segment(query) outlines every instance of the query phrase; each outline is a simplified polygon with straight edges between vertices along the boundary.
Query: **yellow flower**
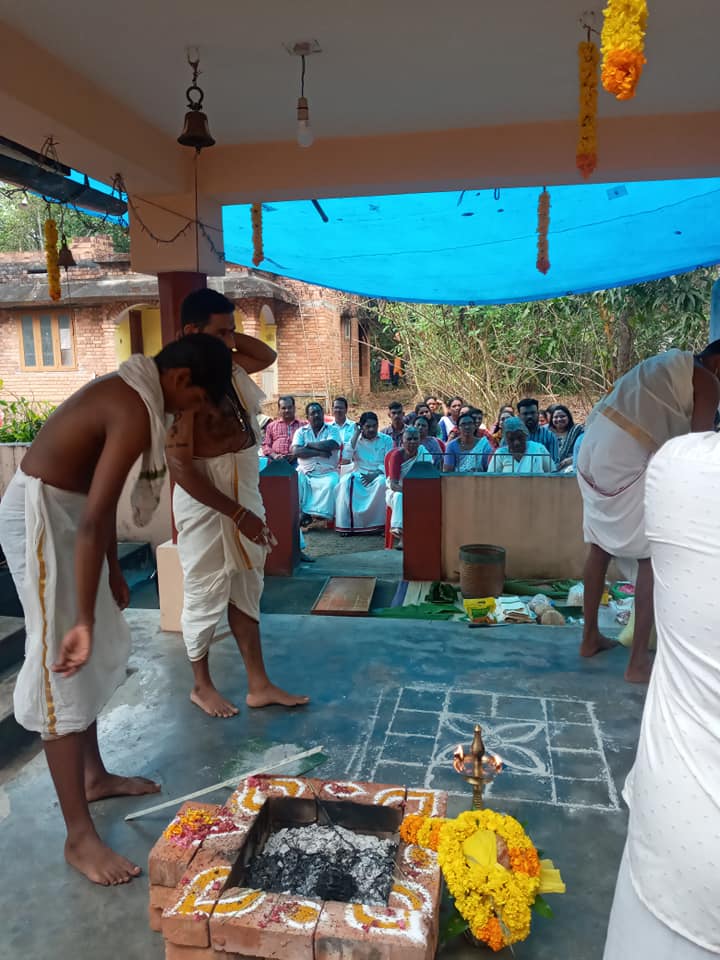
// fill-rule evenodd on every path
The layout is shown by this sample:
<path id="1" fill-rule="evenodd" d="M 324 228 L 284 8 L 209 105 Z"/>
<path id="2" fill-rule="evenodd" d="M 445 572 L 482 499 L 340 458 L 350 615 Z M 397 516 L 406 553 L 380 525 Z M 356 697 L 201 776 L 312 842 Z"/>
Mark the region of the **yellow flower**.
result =
<path id="1" fill-rule="evenodd" d="M 58 239 L 57 225 L 54 219 L 49 218 L 45 221 L 44 228 L 44 245 L 45 249 L 48 280 L 48 287 L 50 298 L 54 301 L 61 299 L 60 271 L 58 261 L 58 253 L 57 249 Z"/>
<path id="2" fill-rule="evenodd" d="M 645 61 L 643 51 L 648 12 L 646 0 L 609 0 L 604 12 L 604 18 L 601 38 L 603 59 L 602 82 L 604 89 L 615 95 L 617 99 L 623 100 L 633 98 Z"/>

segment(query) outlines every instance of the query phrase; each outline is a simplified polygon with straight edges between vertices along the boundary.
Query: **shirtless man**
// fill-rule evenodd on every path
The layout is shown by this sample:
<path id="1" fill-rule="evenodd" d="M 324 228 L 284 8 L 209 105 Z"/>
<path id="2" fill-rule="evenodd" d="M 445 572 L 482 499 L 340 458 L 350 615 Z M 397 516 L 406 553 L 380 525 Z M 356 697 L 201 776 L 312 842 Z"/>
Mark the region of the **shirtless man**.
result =
<path id="1" fill-rule="evenodd" d="M 259 489 L 259 447 L 261 435 L 256 416 L 264 396 L 248 375 L 272 365 L 277 354 L 258 339 L 234 332 L 234 304 L 220 293 L 206 288 L 190 294 L 182 304 L 181 317 L 184 333 L 203 332 L 217 338 L 233 350 L 233 390 L 219 407 L 206 406 L 202 411 L 178 414 L 168 436 L 167 457 L 174 486 L 173 507 L 178 536 L 178 551 L 184 575 L 183 635 L 193 672 L 192 702 L 211 716 L 226 718 L 238 714 L 238 708 L 218 692 L 209 672 L 209 650 L 218 623 L 225 611 L 245 665 L 248 684 L 247 705 L 254 708 L 275 704 L 291 707 L 308 703 L 308 697 L 290 694 L 271 683 L 264 666 L 259 627 L 259 606 L 264 583 L 264 561 L 274 541 L 265 523 L 265 512 Z"/>
<path id="2" fill-rule="evenodd" d="M 130 645 L 129 630 L 120 611 L 130 599 L 117 557 L 115 523 L 117 503 L 129 471 L 142 453 L 144 462 L 132 496 L 137 522 L 148 522 L 166 474 L 163 453 L 165 414 L 198 407 L 221 394 L 231 375 L 231 355 L 211 337 L 189 337 L 167 346 L 155 359 L 134 355 L 114 374 L 94 380 L 64 402 L 41 429 L 0 502 L 0 539 L 24 610 L 26 634 L 25 658 L 14 693 L 15 715 L 21 725 L 40 734 L 66 826 L 65 860 L 92 881 L 104 885 L 125 883 L 139 874 L 141 869 L 103 844 L 96 830 L 87 804 L 115 795 L 135 795 L 159 791 L 159 786 L 148 779 L 119 777 L 106 771 L 98 746 L 96 716 L 125 677 Z"/>

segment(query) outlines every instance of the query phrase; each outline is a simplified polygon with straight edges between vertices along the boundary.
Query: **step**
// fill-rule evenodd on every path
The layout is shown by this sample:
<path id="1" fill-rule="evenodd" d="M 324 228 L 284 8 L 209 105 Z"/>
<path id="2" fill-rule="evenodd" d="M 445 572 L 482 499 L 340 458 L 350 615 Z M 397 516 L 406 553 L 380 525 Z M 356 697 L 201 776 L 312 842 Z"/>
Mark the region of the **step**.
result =
<path id="1" fill-rule="evenodd" d="M 25 637 L 24 622 L 23 617 L 5 616 L 0 615 L 0 671 L 21 662 L 24 654 Z"/>
<path id="2" fill-rule="evenodd" d="M 17 665 L 0 672 L 0 766 L 3 766 L 13 759 L 18 752 L 37 738 L 37 734 L 24 729 L 15 720 L 13 709 L 13 692 L 19 668 Z"/>

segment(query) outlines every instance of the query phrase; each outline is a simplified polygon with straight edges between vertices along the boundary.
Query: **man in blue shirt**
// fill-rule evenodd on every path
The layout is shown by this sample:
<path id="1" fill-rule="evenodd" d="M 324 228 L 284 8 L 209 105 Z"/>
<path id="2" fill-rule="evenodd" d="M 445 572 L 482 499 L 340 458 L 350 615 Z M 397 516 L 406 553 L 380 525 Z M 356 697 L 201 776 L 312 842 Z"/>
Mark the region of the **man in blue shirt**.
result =
<path id="1" fill-rule="evenodd" d="M 527 398 L 521 400 L 517 406 L 518 415 L 525 425 L 528 431 L 528 437 L 530 441 L 543 444 L 550 454 L 554 471 L 557 467 L 559 456 L 558 446 L 556 436 L 548 427 L 539 425 L 539 402 L 535 399 Z"/>

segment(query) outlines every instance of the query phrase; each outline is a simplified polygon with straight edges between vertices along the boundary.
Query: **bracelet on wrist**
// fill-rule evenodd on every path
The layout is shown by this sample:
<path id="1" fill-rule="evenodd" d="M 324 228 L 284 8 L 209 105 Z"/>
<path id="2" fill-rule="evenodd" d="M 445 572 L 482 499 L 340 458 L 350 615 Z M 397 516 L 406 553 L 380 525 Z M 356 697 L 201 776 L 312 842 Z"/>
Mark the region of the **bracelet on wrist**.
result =
<path id="1" fill-rule="evenodd" d="M 242 520 L 248 512 L 249 512 L 247 508 L 240 506 L 231 517 L 233 523 L 237 526 Z"/>

